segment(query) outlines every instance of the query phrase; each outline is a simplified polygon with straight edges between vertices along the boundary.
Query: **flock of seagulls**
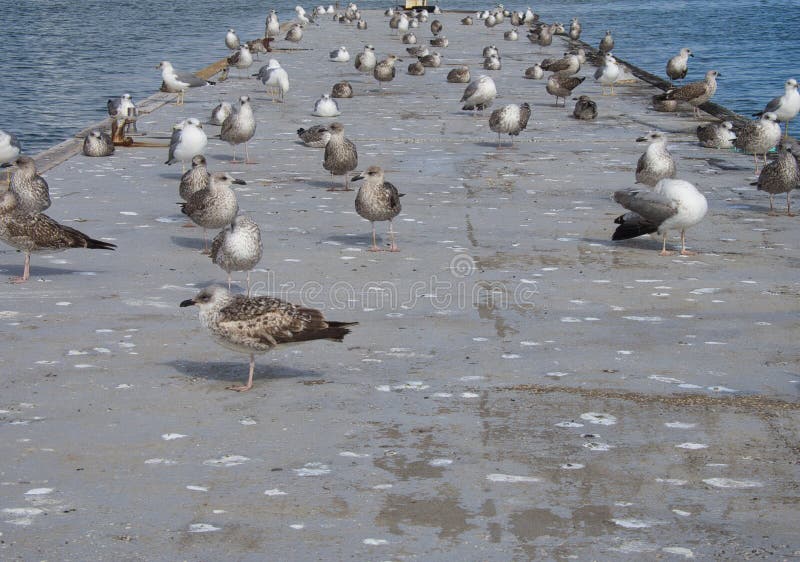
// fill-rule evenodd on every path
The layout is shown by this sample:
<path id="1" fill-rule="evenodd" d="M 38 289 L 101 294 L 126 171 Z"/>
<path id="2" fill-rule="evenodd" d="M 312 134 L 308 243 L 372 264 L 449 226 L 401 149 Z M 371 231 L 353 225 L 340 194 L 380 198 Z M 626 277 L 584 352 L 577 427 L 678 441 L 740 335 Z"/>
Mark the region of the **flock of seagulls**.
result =
<path id="1" fill-rule="evenodd" d="M 203 230 L 204 251 L 227 275 L 227 288 L 212 285 L 179 306 L 198 306 L 201 323 L 221 345 L 250 356 L 248 383 L 231 387 L 239 392 L 252 389 L 256 355 L 282 344 L 324 339 L 341 342 L 354 323 L 326 321 L 321 312 L 269 297 L 251 297 L 250 272 L 262 258 L 263 246 L 258 222 L 241 213 L 233 185 L 246 183 L 225 171 L 210 172 L 204 154 L 209 139 L 199 118 L 188 117 L 174 124 L 166 164 L 181 163 L 183 170 L 178 189 L 182 214 Z M 706 216 L 708 201 L 694 185 L 677 177 L 677 167 L 663 132 L 652 131 L 636 140 L 649 143 L 637 163 L 634 187 L 614 192 L 614 200 L 628 211 L 615 219 L 614 241 L 652 234 L 662 237 L 662 255 L 667 255 L 668 232 L 680 232 L 682 255 L 691 255 L 686 246 L 686 231 Z M 0 131 L 0 165 L 14 165 L 7 191 L 0 193 L 0 240 L 25 252 L 24 273 L 15 282 L 28 280 L 31 252 L 78 248 L 114 250 L 115 244 L 93 239 L 42 214 L 51 204 L 47 182 L 37 173 L 33 160 L 23 155 L 16 136 Z M 758 189 L 769 193 L 771 214 L 774 194 L 787 194 L 787 214 L 791 214 L 790 192 L 800 184 L 796 145 L 781 141 L 780 121 L 788 124 L 800 111 L 797 80 L 786 80 L 784 94 L 770 101 L 758 117 L 738 129 L 730 121 L 697 127 L 697 137 L 703 146 L 721 149 L 735 147 L 755 156 Z M 350 181 L 361 182 L 354 200 L 356 213 L 371 223 L 373 253 L 387 249 L 377 244 L 376 222 L 388 222 L 389 252 L 399 252 L 393 221 L 401 212 L 403 192 L 386 179 L 384 168 L 374 163 L 359 174 L 358 150 L 339 121 L 296 130 L 303 145 L 323 150 L 322 169 L 343 179 L 328 190 L 351 191 Z M 270 41 L 281 38 L 296 44 L 320 17 L 331 14 L 334 20 L 366 30 L 364 16 L 353 3 L 341 10 L 319 6 L 309 14 L 298 5 L 295 22 L 282 27 L 274 9 L 267 15 L 264 37 L 243 43 L 232 27 L 224 35 L 228 67 L 247 71 L 260 53 L 271 52 Z M 427 22 L 428 11 L 408 12 L 391 8 L 385 12 L 389 29 L 412 57 L 407 74 L 417 77 L 442 66 L 445 56 L 429 48 L 446 49 L 450 43 L 441 19 L 431 21 L 429 45 L 417 44 L 420 25 Z M 505 41 L 518 41 L 520 28 L 527 25 L 529 42 L 542 46 L 550 45 L 557 34 L 578 42 L 583 28 L 576 17 L 567 28 L 560 23 L 544 24 L 531 9 L 512 13 L 501 6 L 462 18 L 462 26 L 483 22 L 489 29 L 510 21 L 512 28 L 502 33 Z M 232 146 L 231 164 L 251 163 L 248 145 L 258 128 L 250 96 L 241 95 L 236 103 L 220 102 L 211 112 L 209 123 L 220 127 L 219 138 Z M 564 103 L 586 79 L 578 75 L 587 58 L 582 44 L 577 43 L 560 58 L 542 60 L 525 70 L 524 78 L 545 81 L 545 91 Z M 383 95 L 397 75 L 395 53 L 380 57 L 369 43 L 352 57 L 345 44 L 328 52 L 329 62 L 350 64 L 377 82 L 376 95 Z M 488 73 L 473 77 L 467 65 L 450 68 L 445 78 L 448 83 L 467 84 L 458 102 L 462 109 L 481 119 L 498 97 L 497 85 Z M 708 69 L 704 80 L 670 88 L 653 102 L 674 111 L 679 102 L 689 104 L 697 117 L 701 106 L 715 95 L 719 73 Z M 490 112 L 487 128 L 498 135 L 498 150 L 503 135 L 509 135 L 511 148 L 533 116 L 529 102 L 506 104 Z M 612 53 L 615 43 L 611 31 L 607 31 L 598 45 L 601 63 L 593 75 L 603 94 L 615 95 L 614 88 L 626 73 Z M 255 73 L 246 75 L 263 83 L 273 102 L 285 102 L 290 89 L 289 74 L 274 57 Z M 177 94 L 176 105 L 183 105 L 187 90 L 215 84 L 194 74 L 176 71 L 169 61 L 159 63 L 164 90 Z M 312 115 L 332 119 L 342 113 L 336 99 L 353 97 L 353 85 L 344 79 L 315 101 Z M 114 141 L 103 131 L 93 131 L 84 140 L 84 155 L 98 157 L 114 153 Z M 135 119 L 138 110 L 128 94 L 108 102 L 108 113 L 115 122 Z M 692 49 L 684 48 L 667 62 L 666 75 L 672 80 L 685 80 Z M 579 95 L 571 116 L 591 122 L 602 109 L 588 95 Z M 502 69 L 502 58 L 495 44 L 482 50 L 482 69 L 493 73 Z M 232 272 L 246 272 L 246 294 L 232 294 Z M 767 164 L 766 154 L 779 144 L 777 159 Z M 244 160 L 236 160 L 236 149 L 243 144 Z M 763 156 L 764 166 L 758 175 L 759 156 Z M 208 231 L 216 231 L 210 246 Z"/>

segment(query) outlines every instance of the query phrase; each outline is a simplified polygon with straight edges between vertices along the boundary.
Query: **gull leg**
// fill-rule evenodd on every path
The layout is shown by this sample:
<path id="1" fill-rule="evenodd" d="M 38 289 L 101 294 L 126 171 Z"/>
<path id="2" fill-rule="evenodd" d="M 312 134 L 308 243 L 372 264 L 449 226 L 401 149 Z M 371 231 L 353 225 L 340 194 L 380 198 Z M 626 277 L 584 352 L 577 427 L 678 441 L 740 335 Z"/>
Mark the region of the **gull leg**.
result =
<path id="1" fill-rule="evenodd" d="M 245 142 L 245 159 L 244 163 L 247 164 L 256 164 L 257 162 L 250 161 L 249 156 L 249 151 L 248 144 L 249 143 Z"/>
<path id="2" fill-rule="evenodd" d="M 666 245 L 667 235 L 665 232 L 662 236 L 663 242 L 662 246 L 662 250 L 660 253 L 661 256 L 668 256 L 673 254 L 673 252 L 669 251 L 666 250 Z"/>
<path id="3" fill-rule="evenodd" d="M 247 384 L 243 385 L 232 385 L 226 388 L 232 390 L 239 392 L 249 391 L 252 388 L 253 382 L 255 362 L 255 358 L 254 354 L 250 354 L 249 375 Z"/>
<path id="4" fill-rule="evenodd" d="M 680 254 L 685 256 L 696 255 L 696 252 L 690 251 L 686 249 L 685 244 L 685 230 L 681 230 L 681 249 L 682 247 Z"/>
<path id="5" fill-rule="evenodd" d="M 769 196 L 770 209 L 768 214 L 771 216 L 775 216 L 778 214 L 774 212 L 773 203 L 773 194 L 770 193 Z"/>
<path id="6" fill-rule="evenodd" d="M 206 255 L 210 255 L 210 250 L 208 246 L 208 241 L 206 229 L 204 226 L 203 230 L 204 248 L 202 252 L 202 254 Z"/>
<path id="7" fill-rule="evenodd" d="M 247 295 L 249 298 L 251 291 L 251 285 L 250 272 L 248 269 L 246 277 L 247 291 Z"/>
<path id="8" fill-rule="evenodd" d="M 795 214 L 791 213 L 791 209 L 790 204 L 791 203 L 790 198 L 791 191 L 788 191 L 786 195 L 787 199 L 787 216 L 795 216 Z"/>
<path id="9" fill-rule="evenodd" d="M 230 272 L 228 272 L 227 279 L 228 289 L 230 292 L 231 288 L 232 280 Z"/>
<path id="10" fill-rule="evenodd" d="M 395 233 L 393 229 L 393 222 L 390 218 L 390 226 L 389 230 L 390 240 L 390 247 L 389 252 L 400 252 L 399 248 L 396 243 L 395 238 Z"/>
<path id="11" fill-rule="evenodd" d="M 18 284 L 26 282 L 29 278 L 30 274 L 30 253 L 25 254 L 24 268 L 22 277 L 11 277 L 10 280 L 11 283 Z"/>
<path id="12" fill-rule="evenodd" d="M 376 227 L 374 222 L 375 221 L 371 222 L 372 230 L 372 245 L 369 249 L 369 251 L 373 252 L 377 252 L 381 251 L 381 248 L 377 245 L 376 240 Z"/>

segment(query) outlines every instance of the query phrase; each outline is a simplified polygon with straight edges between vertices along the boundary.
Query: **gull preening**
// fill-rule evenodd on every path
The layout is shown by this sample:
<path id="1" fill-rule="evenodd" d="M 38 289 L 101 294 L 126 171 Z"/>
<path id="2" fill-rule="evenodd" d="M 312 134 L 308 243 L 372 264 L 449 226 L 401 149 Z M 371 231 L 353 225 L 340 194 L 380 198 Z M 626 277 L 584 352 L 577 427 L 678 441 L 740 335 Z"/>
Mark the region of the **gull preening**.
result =
<path id="1" fill-rule="evenodd" d="M 34 160 L 26 156 L 19 156 L 14 163 L 16 167 L 10 178 L 9 190 L 17 196 L 16 207 L 21 211 L 30 213 L 41 212 L 49 208 L 51 204 L 48 183 L 38 173 Z"/>
<path id="2" fill-rule="evenodd" d="M 10 282 L 19 283 L 27 281 L 30 276 L 30 254 L 36 252 L 55 252 L 71 248 L 81 248 L 113 250 L 117 247 L 113 244 L 94 239 L 75 229 L 61 224 L 44 214 L 37 212 L 30 212 L 20 207 L 17 195 L 11 191 L 0 192 L 0 240 L 12 247 L 25 253 L 23 275 L 19 277 L 12 277 Z"/>
<path id="3" fill-rule="evenodd" d="M 662 179 L 667 178 L 674 178 L 676 174 L 676 164 L 671 154 L 667 148 L 667 138 L 666 134 L 656 131 L 652 131 L 647 134 L 636 139 L 637 142 L 649 142 L 648 147 L 638 160 L 635 176 L 636 182 L 653 187 Z"/>
<path id="4" fill-rule="evenodd" d="M 216 342 L 230 350 L 250 355 L 248 382 L 244 385 L 231 385 L 228 389 L 241 392 L 252 389 L 255 364 L 255 354 L 262 354 L 280 345 L 323 339 L 341 342 L 350 331 L 349 327 L 358 323 L 327 321 L 319 310 L 296 305 L 271 297 L 247 297 L 243 295 L 234 295 L 221 286 L 211 286 L 200 291 L 195 297 L 181 302 L 180 307 L 198 306 L 201 325 L 209 331 Z"/>
<path id="5" fill-rule="evenodd" d="M 254 74 L 267 88 L 267 93 L 272 96 L 272 101 L 276 102 L 276 93 L 282 103 L 290 87 L 288 74 L 286 70 L 282 68 L 280 64 L 275 58 L 269 60 L 267 65 L 261 67 L 258 73 Z"/>
<path id="6" fill-rule="evenodd" d="M 238 162 L 235 154 L 236 146 L 243 143 L 245 146 L 245 156 L 244 163 L 252 163 L 249 158 L 248 142 L 254 136 L 256 128 L 256 122 L 249 96 L 244 95 L 239 98 L 239 107 L 234 109 L 222 124 L 220 138 L 233 146 L 233 156 L 230 162 L 234 163 Z"/>
<path id="7" fill-rule="evenodd" d="M 262 256 L 263 249 L 260 229 L 257 223 L 247 216 L 243 215 L 237 215 L 232 222 L 220 231 L 212 242 L 210 256 L 212 262 L 222 268 L 227 274 L 228 289 L 230 290 L 232 280 L 230 275 L 234 271 L 246 271 L 246 279 L 247 293 L 249 297 L 251 289 L 250 272 L 258 263 Z"/>
<path id="8" fill-rule="evenodd" d="M 222 101 L 212 110 L 211 115 L 209 120 L 209 124 L 220 126 L 231 113 L 232 111 L 232 106 L 229 102 Z"/>
<path id="9" fill-rule="evenodd" d="M 326 126 L 322 125 L 315 125 L 307 129 L 303 128 L 298 128 L 297 131 L 298 136 L 305 145 L 314 148 L 324 148 L 330 139 L 330 132 Z"/>
<path id="10" fill-rule="evenodd" d="M 104 157 L 113 154 L 115 150 L 114 144 L 110 136 L 106 133 L 100 130 L 92 130 L 84 139 L 82 150 L 83 154 L 90 157 Z"/>
<path id="11" fill-rule="evenodd" d="M 702 146 L 710 148 L 724 149 L 733 147 L 736 136 L 733 125 L 729 120 L 722 122 L 713 122 L 706 125 L 701 125 L 697 127 L 696 134 Z"/>
<path id="12" fill-rule="evenodd" d="M 372 228 L 372 245 L 368 251 L 381 251 L 376 242 L 376 235 L 375 222 L 389 221 L 390 252 L 400 251 L 396 244 L 392 221 L 402 210 L 400 199 L 403 196 L 392 183 L 385 181 L 383 169 L 379 166 L 370 166 L 365 173 L 354 176 L 351 181 L 365 180 L 356 194 L 355 207 L 358 214 L 365 219 L 370 221 Z"/>
<path id="13" fill-rule="evenodd" d="M 669 230 L 679 230 L 681 237 L 681 255 L 695 255 L 685 247 L 685 230 L 701 222 L 707 212 L 707 201 L 704 195 L 698 191 L 694 185 L 685 180 L 665 178 L 659 181 L 653 190 L 634 188 L 614 192 L 614 200 L 631 212 L 617 217 L 614 222 L 619 225 L 612 236 L 612 240 L 623 240 L 654 233 L 662 237 L 661 256 L 672 255 L 666 249 L 666 242 Z"/>
<path id="14" fill-rule="evenodd" d="M 516 104 L 509 104 L 495 110 L 491 114 L 489 120 L 489 129 L 498 134 L 498 149 L 501 145 L 501 134 L 506 134 L 511 137 L 510 142 L 513 148 L 513 137 L 519 135 L 527 126 L 531 113 L 530 105 L 526 102 L 520 105 Z"/>
<path id="15" fill-rule="evenodd" d="M 184 102 L 186 89 L 192 88 L 215 84 L 216 83 L 199 77 L 194 74 L 175 71 L 171 63 L 167 61 L 162 61 L 156 68 L 162 70 L 162 78 L 166 87 L 168 92 L 178 93 L 176 104 L 181 106 Z"/>

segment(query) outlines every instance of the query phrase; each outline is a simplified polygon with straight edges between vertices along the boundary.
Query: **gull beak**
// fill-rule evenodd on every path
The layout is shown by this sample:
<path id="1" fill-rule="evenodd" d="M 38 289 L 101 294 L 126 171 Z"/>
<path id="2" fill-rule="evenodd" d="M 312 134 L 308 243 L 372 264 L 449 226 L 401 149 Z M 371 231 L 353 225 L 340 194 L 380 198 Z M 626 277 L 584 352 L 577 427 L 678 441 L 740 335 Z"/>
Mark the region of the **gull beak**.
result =
<path id="1" fill-rule="evenodd" d="M 232 183 L 239 185 L 246 185 L 246 182 L 243 180 L 239 179 L 235 179 Z"/>
<path id="2" fill-rule="evenodd" d="M 640 137 L 636 139 L 636 142 L 644 142 L 648 140 L 647 137 Z"/>
<path id="3" fill-rule="evenodd" d="M 195 305 L 197 303 L 192 299 L 189 299 L 182 301 L 179 306 L 182 307 L 187 307 Z"/>
<path id="4" fill-rule="evenodd" d="M 352 180 L 350 181 L 358 181 L 364 179 L 364 175 L 360 173 L 350 179 Z"/>

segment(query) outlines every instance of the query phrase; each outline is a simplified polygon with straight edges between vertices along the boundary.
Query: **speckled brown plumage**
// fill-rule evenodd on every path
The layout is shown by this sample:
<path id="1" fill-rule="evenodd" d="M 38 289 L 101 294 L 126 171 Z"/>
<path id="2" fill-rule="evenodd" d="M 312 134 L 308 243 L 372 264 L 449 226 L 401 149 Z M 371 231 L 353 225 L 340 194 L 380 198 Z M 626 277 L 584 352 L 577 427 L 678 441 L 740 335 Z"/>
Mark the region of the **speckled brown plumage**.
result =
<path id="1" fill-rule="evenodd" d="M 26 156 L 21 156 L 15 161 L 16 169 L 11 175 L 9 189 L 16 195 L 18 200 L 17 205 L 20 210 L 31 212 L 41 212 L 50 207 L 51 203 L 48 184 L 37 172 L 34 160 Z"/>
<path id="2" fill-rule="evenodd" d="M 330 133 L 330 138 L 325 148 L 323 167 L 334 175 L 345 175 L 344 188 L 345 191 L 350 190 L 348 173 L 354 170 L 358 164 L 358 158 L 356 146 L 348 139 L 344 137 L 344 127 L 340 122 L 335 122 L 328 126 Z M 332 192 L 337 189 L 331 188 Z"/>

